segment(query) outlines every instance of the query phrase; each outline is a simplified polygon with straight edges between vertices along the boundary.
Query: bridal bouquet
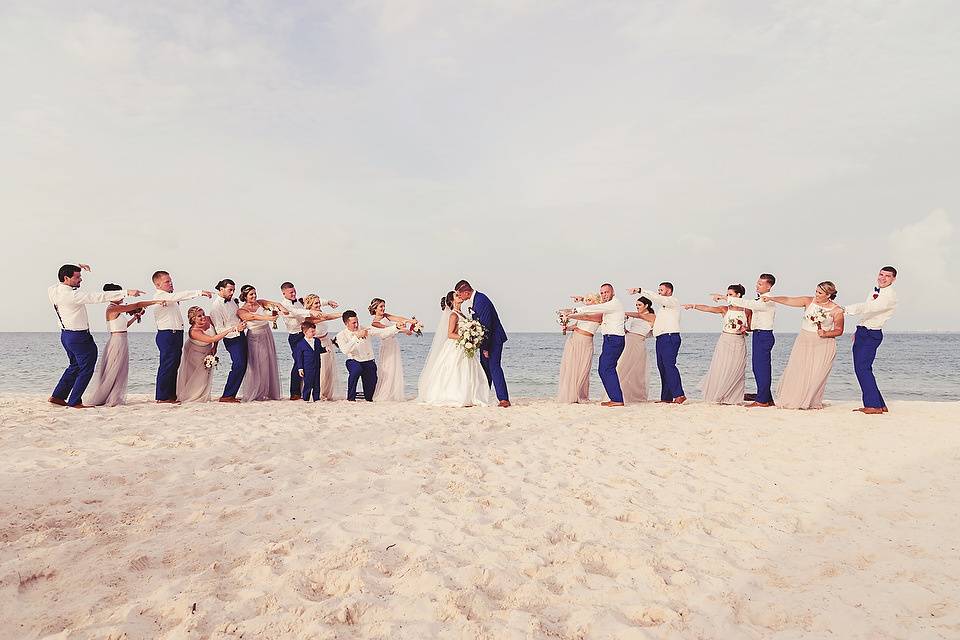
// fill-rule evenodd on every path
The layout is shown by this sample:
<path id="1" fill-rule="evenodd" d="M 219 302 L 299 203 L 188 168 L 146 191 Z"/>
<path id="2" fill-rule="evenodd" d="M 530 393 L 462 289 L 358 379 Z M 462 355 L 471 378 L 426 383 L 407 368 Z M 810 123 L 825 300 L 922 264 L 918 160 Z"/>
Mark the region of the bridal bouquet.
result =
<path id="1" fill-rule="evenodd" d="M 422 336 L 423 330 L 424 328 L 421 322 L 417 320 L 415 316 L 411 318 L 412 322 L 410 328 L 411 331 L 419 337 Z"/>
<path id="2" fill-rule="evenodd" d="M 743 319 L 734 317 L 726 319 L 726 328 L 736 333 L 740 333 L 745 327 Z"/>
<path id="3" fill-rule="evenodd" d="M 818 327 L 818 329 L 822 329 L 822 323 L 826 322 L 828 316 L 825 309 L 817 307 L 817 310 L 808 315 L 808 319 Z"/>
<path id="4" fill-rule="evenodd" d="M 562 327 L 566 327 L 569 323 L 569 319 L 565 310 L 557 310 L 557 320 L 558 324 Z"/>
<path id="5" fill-rule="evenodd" d="M 476 320 L 469 320 L 460 324 L 458 329 L 459 337 L 457 341 L 457 345 L 464 353 L 465 357 L 470 358 L 474 357 L 484 338 L 485 330 L 481 323 Z"/>
<path id="6" fill-rule="evenodd" d="M 203 364 L 205 368 L 209 370 L 215 368 L 219 365 L 219 357 L 215 355 L 209 355 L 204 358 Z"/>

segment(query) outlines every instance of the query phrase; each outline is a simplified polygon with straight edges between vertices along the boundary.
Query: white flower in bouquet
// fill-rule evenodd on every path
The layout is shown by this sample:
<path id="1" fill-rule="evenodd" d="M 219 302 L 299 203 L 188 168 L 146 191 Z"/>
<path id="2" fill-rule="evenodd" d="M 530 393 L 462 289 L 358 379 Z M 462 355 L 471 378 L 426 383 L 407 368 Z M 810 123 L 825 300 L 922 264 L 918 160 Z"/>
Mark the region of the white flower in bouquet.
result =
<path id="1" fill-rule="evenodd" d="M 730 330 L 737 332 L 741 331 L 745 327 L 743 319 L 735 317 L 731 317 L 726 320 L 726 327 Z"/>
<path id="2" fill-rule="evenodd" d="M 457 342 L 457 346 L 464 352 L 464 356 L 468 358 L 475 357 L 477 349 L 482 342 L 485 331 L 481 323 L 476 320 L 470 320 L 461 324 L 458 330 L 459 336 Z"/>
<path id="3" fill-rule="evenodd" d="M 817 310 L 811 313 L 808 317 L 810 321 L 818 326 L 818 328 L 822 328 L 822 324 L 826 321 L 828 317 L 826 311 L 822 308 L 817 308 Z"/>
<path id="4" fill-rule="evenodd" d="M 208 369 L 216 368 L 219 364 L 219 357 L 215 355 L 209 355 L 204 358 L 204 368 Z"/>

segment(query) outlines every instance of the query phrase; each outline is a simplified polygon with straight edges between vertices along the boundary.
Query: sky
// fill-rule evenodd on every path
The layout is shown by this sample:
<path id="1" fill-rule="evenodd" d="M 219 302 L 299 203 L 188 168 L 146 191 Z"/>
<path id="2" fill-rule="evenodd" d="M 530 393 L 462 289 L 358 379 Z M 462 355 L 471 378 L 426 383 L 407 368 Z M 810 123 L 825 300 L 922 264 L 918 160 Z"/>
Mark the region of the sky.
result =
<path id="1" fill-rule="evenodd" d="M 0 331 L 54 331 L 58 324 L 45 295 L 61 263 L 89 262 L 84 288 L 98 290 L 105 281 L 148 290 L 153 270 L 167 269 L 179 289 L 210 288 L 223 277 L 257 286 L 262 298 L 278 298 L 281 281 L 363 311 L 373 296 L 387 299 L 389 310 L 435 322 L 440 297 L 461 277 L 492 297 L 508 331 L 555 331 L 555 310 L 609 280 L 626 299 L 626 288 L 672 281 L 683 302 L 709 303 L 708 294 L 741 282 L 751 291 L 759 272 L 773 272 L 781 295 L 809 295 L 822 279 L 837 283 L 840 304 L 861 301 L 871 291 L 879 266 L 897 266 L 900 306 L 888 329 L 898 331 L 960 330 L 960 296 L 952 294 L 951 276 L 959 269 L 960 3 L 945 1 L 540 2 L 536 0 L 345 2 L 60 2 L 7 0 L 0 7 L 0 194 L 6 240 L 0 267 L 17 299 L 0 310 Z M 685 331 L 720 331 L 718 316 L 686 311 Z M 796 331 L 801 314 L 785 307 L 778 315 L 777 329 Z M 90 308 L 93 329 L 104 329 L 102 309 Z"/>

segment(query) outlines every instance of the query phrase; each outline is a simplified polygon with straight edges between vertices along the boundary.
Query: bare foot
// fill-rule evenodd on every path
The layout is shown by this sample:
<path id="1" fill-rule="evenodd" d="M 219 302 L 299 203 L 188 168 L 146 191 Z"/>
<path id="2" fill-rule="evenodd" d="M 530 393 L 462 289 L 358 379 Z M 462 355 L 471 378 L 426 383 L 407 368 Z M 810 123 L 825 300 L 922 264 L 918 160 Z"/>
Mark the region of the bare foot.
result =
<path id="1" fill-rule="evenodd" d="M 502 408 L 510 407 L 511 405 L 510 401 L 508 400 L 501 400 L 498 404 L 499 407 L 504 407 Z"/>
<path id="2" fill-rule="evenodd" d="M 601 403 L 601 406 L 608 407 L 615 407 L 624 406 L 624 403 L 620 402 L 607 401 Z"/>
<path id="3" fill-rule="evenodd" d="M 59 398 L 53 397 L 51 396 L 48 400 L 49 403 L 59 406 L 67 406 L 67 402 L 66 401 Z"/>
<path id="4" fill-rule="evenodd" d="M 681 396 L 674 398 L 673 403 L 676 404 L 682 404 L 686 401 L 686 397 L 684 396 Z"/>

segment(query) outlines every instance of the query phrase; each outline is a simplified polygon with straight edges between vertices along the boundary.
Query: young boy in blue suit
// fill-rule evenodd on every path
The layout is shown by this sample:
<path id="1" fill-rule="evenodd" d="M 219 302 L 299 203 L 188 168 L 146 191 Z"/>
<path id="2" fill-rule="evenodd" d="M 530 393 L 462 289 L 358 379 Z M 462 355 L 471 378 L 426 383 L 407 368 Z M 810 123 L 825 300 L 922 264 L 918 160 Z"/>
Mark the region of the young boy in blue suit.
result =
<path id="1" fill-rule="evenodd" d="M 303 380 L 301 396 L 304 401 L 310 401 L 311 393 L 314 401 L 320 400 L 320 372 L 321 362 L 320 355 L 327 351 L 315 337 L 316 331 L 316 325 L 309 321 L 305 321 L 300 325 L 303 336 L 293 347 L 295 366 Z"/>

